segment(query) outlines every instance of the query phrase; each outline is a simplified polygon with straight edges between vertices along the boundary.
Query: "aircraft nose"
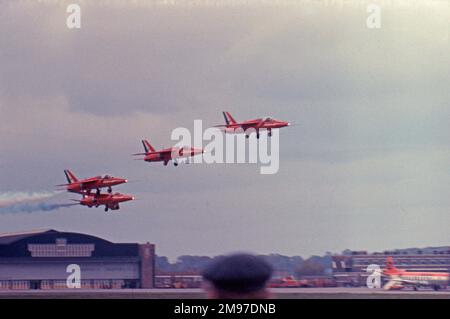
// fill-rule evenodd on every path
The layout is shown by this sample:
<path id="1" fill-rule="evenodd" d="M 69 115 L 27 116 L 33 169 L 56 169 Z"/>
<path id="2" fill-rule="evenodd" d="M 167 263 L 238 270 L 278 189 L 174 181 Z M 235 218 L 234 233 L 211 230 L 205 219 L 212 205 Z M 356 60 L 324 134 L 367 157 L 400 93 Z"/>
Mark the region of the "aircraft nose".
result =
<path id="1" fill-rule="evenodd" d="M 125 178 L 124 183 L 128 183 L 128 180 L 126 179 Z"/>

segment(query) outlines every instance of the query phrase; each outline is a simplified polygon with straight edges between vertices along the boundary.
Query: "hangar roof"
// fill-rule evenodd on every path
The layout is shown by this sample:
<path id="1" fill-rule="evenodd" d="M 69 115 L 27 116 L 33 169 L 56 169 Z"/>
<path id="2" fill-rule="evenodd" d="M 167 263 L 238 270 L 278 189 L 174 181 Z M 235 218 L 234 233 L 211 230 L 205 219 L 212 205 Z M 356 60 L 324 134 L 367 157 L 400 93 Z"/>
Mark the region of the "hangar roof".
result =
<path id="1" fill-rule="evenodd" d="M 30 244 L 35 245 L 57 245 L 59 240 L 64 239 L 64 245 L 65 249 L 71 249 L 72 245 L 94 245 L 95 248 L 92 252 L 92 257 L 130 257 L 139 256 L 139 244 L 135 243 L 114 243 L 99 237 L 81 233 L 61 231 L 53 229 L 43 229 L 39 230 L 34 230 L 25 232 L 9 233 L 0 234 L 0 258 L 27 257 L 31 257 Z"/>
<path id="2" fill-rule="evenodd" d="M 59 233 L 59 231 L 51 229 L 43 229 L 39 230 L 35 230 L 23 232 L 8 233 L 4 233 L 0 234 L 0 245 L 7 245 L 23 239 L 37 235 L 48 233 Z"/>

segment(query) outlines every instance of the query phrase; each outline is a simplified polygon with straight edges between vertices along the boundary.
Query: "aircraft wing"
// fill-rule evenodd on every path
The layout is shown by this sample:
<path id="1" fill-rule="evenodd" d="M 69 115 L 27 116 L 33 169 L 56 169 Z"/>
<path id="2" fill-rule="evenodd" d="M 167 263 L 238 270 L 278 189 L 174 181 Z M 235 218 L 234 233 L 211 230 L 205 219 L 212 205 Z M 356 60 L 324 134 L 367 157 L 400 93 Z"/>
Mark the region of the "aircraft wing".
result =
<path id="1" fill-rule="evenodd" d="M 89 187 L 89 186 L 94 184 L 100 180 L 100 177 L 99 179 L 95 179 L 86 181 L 84 181 L 81 183 L 82 187 Z"/>
<path id="2" fill-rule="evenodd" d="M 265 123 L 269 121 L 269 119 L 267 118 L 263 118 L 265 119 L 261 119 L 257 125 L 256 127 L 259 128 L 261 128 Z"/>
<path id="3" fill-rule="evenodd" d="M 166 149 L 156 152 L 152 153 L 155 154 L 166 154 L 171 153 L 175 151 L 175 152 L 178 150 L 170 149 Z"/>
<path id="4" fill-rule="evenodd" d="M 78 194 L 83 195 L 87 195 L 88 193 L 88 191 L 86 190 L 74 191 L 76 190 L 69 190 L 69 192 Z"/>
<path id="5" fill-rule="evenodd" d="M 254 119 L 256 120 L 252 120 L 246 121 L 242 123 L 238 123 L 237 125 L 242 125 L 240 126 L 248 125 L 250 126 L 253 125 L 257 124 L 262 120 L 264 119 Z"/>
<path id="6" fill-rule="evenodd" d="M 422 285 L 426 285 L 429 283 L 425 281 L 422 282 L 418 281 L 408 280 L 396 277 L 392 278 L 382 287 L 387 290 L 388 290 L 395 286 L 410 285 L 418 285 L 418 284 Z"/>
<path id="7" fill-rule="evenodd" d="M 402 282 L 400 280 L 392 279 L 388 281 L 383 287 L 383 289 L 388 290 L 392 289 L 394 286 L 398 286 L 402 284 Z"/>
<path id="8" fill-rule="evenodd" d="M 133 156 L 143 156 L 159 154 L 171 153 L 174 150 L 170 149 L 167 149 L 163 150 L 155 152 L 141 153 L 137 153 L 131 155 Z"/>
<path id="9" fill-rule="evenodd" d="M 55 185 L 58 187 L 63 187 L 72 185 L 77 184 L 81 185 L 81 187 L 88 187 L 88 186 L 93 184 L 97 182 L 102 178 L 100 177 L 98 177 L 98 178 L 86 180 L 84 181 L 80 181 L 72 183 L 63 184 Z"/>

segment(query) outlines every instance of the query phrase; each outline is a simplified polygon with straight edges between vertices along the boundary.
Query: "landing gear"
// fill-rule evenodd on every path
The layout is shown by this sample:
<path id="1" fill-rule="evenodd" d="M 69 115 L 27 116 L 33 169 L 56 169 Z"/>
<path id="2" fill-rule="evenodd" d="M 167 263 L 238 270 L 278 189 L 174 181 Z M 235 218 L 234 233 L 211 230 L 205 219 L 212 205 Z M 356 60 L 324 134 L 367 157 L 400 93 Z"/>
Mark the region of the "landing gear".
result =
<path id="1" fill-rule="evenodd" d="M 96 194 L 97 196 L 100 195 L 100 189 L 97 189 Z"/>
<path id="2" fill-rule="evenodd" d="M 256 136 L 258 140 L 260 137 L 259 131 L 257 131 Z"/>
<path id="3" fill-rule="evenodd" d="M 164 163 L 164 166 L 167 166 L 168 162 L 169 161 L 164 161 L 163 165 Z"/>
<path id="4" fill-rule="evenodd" d="M 112 192 L 112 188 L 110 187 L 108 187 L 108 190 L 107 190 L 110 195 Z"/>
<path id="5" fill-rule="evenodd" d="M 108 212 L 108 207 L 105 207 L 104 211 L 107 212 Z"/>
<path id="6" fill-rule="evenodd" d="M 178 166 L 179 165 L 178 161 L 174 161 L 174 166 Z"/>
<path id="7" fill-rule="evenodd" d="M 272 137 L 272 131 L 270 128 L 268 131 L 268 136 L 271 137 Z"/>
<path id="8" fill-rule="evenodd" d="M 245 136 L 248 140 L 249 136 L 249 135 L 245 135 Z"/>

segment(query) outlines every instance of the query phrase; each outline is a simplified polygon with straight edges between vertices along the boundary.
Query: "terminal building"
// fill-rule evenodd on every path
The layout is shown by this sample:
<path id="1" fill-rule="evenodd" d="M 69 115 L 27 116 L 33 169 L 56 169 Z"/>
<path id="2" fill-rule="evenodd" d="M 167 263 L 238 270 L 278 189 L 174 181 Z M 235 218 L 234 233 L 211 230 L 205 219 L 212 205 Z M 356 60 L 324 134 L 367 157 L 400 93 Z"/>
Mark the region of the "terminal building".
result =
<path id="1" fill-rule="evenodd" d="M 148 243 L 144 244 L 130 243 L 114 243 L 91 235 L 69 232 L 62 232 L 50 229 L 45 230 L 6 234 L 0 234 L 0 289 L 63 289 L 68 287 L 67 281 L 73 270 L 68 265 L 79 265 L 81 288 L 86 289 L 154 288 L 155 284 L 155 245 Z"/>
<path id="2" fill-rule="evenodd" d="M 392 257 L 397 268 L 410 271 L 425 272 L 449 272 L 450 268 L 450 247 L 437 247 L 437 248 L 411 249 L 379 252 L 370 254 L 365 251 L 349 251 L 345 254 L 333 256 L 332 261 L 333 274 L 339 286 L 365 286 L 367 277 L 370 273 L 367 272 L 367 267 L 374 264 L 379 265 L 382 270 L 384 268 L 387 257 Z"/>

